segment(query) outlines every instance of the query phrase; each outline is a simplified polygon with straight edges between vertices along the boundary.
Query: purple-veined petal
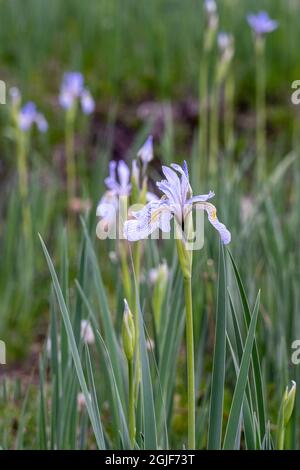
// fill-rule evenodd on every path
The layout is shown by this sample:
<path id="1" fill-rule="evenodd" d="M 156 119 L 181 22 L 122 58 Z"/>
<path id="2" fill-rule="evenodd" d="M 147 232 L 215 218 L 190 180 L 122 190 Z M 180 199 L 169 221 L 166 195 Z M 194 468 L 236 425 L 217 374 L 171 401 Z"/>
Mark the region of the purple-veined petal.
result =
<path id="1" fill-rule="evenodd" d="M 210 203 L 199 203 L 199 206 L 197 203 L 196 207 L 201 207 L 207 212 L 209 221 L 219 233 L 222 241 L 225 245 L 230 243 L 231 239 L 231 234 L 224 224 L 219 221 L 216 214 L 216 210 L 215 206 Z"/>
<path id="2" fill-rule="evenodd" d="M 125 222 L 124 227 L 124 237 L 130 241 L 136 241 L 140 240 L 145 239 L 158 228 L 160 228 L 164 231 L 170 231 L 170 226 L 169 221 L 172 216 L 169 209 L 168 204 L 161 200 L 159 201 L 152 201 L 147 204 L 143 209 L 132 214 L 135 218 L 129 220 Z M 168 216 L 166 215 L 168 212 Z"/>
<path id="3" fill-rule="evenodd" d="M 166 166 L 162 166 L 162 170 L 165 176 L 166 177 L 172 191 L 174 201 L 175 200 L 179 202 L 177 203 L 182 203 L 181 190 L 181 183 L 179 178 L 176 172 L 170 168 Z"/>
<path id="4" fill-rule="evenodd" d="M 181 177 L 181 193 L 182 201 L 185 201 L 188 193 L 192 194 L 192 190 L 190 185 L 188 171 L 186 161 L 184 161 L 183 167 L 177 164 L 171 164 L 171 167 L 175 170 L 180 173 Z"/>
<path id="5" fill-rule="evenodd" d="M 194 196 L 186 201 L 186 204 L 192 204 L 200 202 L 205 202 L 210 199 L 214 197 L 215 195 L 216 194 L 212 191 L 211 191 L 207 194 L 202 195 Z"/>
<path id="6" fill-rule="evenodd" d="M 173 217 L 171 212 L 170 211 L 165 209 L 166 210 L 162 210 L 160 218 L 160 222 L 159 227 L 161 231 L 165 233 L 169 233 L 171 229 L 170 222 L 172 218 Z"/>
<path id="7" fill-rule="evenodd" d="M 171 184 L 166 180 L 162 180 L 161 182 L 157 182 L 156 184 L 160 191 L 163 192 L 170 202 L 170 203 L 174 204 L 181 205 L 181 199 L 177 192 L 173 190 L 173 188 Z"/>

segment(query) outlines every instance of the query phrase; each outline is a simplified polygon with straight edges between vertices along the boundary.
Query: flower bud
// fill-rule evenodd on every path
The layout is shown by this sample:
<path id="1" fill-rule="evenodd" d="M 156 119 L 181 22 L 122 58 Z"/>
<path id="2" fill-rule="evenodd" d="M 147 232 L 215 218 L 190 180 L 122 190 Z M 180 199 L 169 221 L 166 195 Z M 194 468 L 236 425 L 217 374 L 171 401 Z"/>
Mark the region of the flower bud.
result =
<path id="1" fill-rule="evenodd" d="M 291 417 L 293 411 L 295 399 L 296 389 L 296 382 L 292 380 L 292 386 L 289 392 L 287 387 L 286 387 L 281 403 L 278 419 L 277 432 L 277 450 L 284 450 L 285 439 L 285 435 L 286 429 Z"/>
<path id="2" fill-rule="evenodd" d="M 296 382 L 292 380 L 292 386 L 289 392 L 287 386 L 283 397 L 283 401 L 282 403 L 283 407 L 284 425 L 287 426 L 287 425 L 290 420 L 293 410 L 295 401 L 296 387 Z"/>
<path id="3" fill-rule="evenodd" d="M 124 352 L 127 359 L 129 362 L 133 359 L 135 347 L 135 329 L 133 316 L 130 310 L 126 299 L 124 299 L 124 313 L 122 327 L 122 337 Z"/>

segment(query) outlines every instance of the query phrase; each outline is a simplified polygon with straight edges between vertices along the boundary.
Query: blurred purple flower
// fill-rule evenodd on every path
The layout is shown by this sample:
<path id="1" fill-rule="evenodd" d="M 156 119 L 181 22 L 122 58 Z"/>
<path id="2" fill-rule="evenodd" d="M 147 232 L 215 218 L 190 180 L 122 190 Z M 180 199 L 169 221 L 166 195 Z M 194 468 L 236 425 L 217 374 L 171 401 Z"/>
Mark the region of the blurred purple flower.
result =
<path id="1" fill-rule="evenodd" d="M 48 123 L 44 116 L 40 113 L 37 113 L 35 121 L 39 131 L 42 132 L 46 132 L 48 129 Z"/>
<path id="2" fill-rule="evenodd" d="M 102 239 L 102 233 L 106 231 L 108 227 L 112 228 L 116 225 L 117 215 L 120 209 L 120 201 L 124 198 L 129 198 L 132 191 L 132 186 L 131 182 L 135 182 L 139 189 L 139 181 L 140 171 L 136 160 L 133 160 L 132 165 L 132 173 L 126 163 L 122 159 L 118 162 L 112 160 L 109 164 L 109 176 L 104 179 L 107 190 L 101 198 L 96 209 L 96 215 L 101 218 L 97 226 L 96 232 L 98 237 Z M 153 200 L 158 200 L 157 196 L 150 192 L 146 192 L 145 196 L 147 201 Z"/>
<path id="3" fill-rule="evenodd" d="M 166 178 L 160 182 L 157 182 L 157 186 L 164 195 L 160 200 L 151 200 L 142 210 L 132 213 L 134 218 L 125 222 L 124 227 L 124 236 L 130 241 L 135 241 L 147 238 L 152 233 L 158 228 L 165 232 L 170 232 L 171 229 L 170 222 L 173 217 L 180 227 L 182 227 L 186 218 L 194 207 L 206 211 L 210 222 L 219 233 L 223 244 L 229 244 L 232 236 L 225 226 L 217 218 L 215 206 L 207 201 L 213 197 L 215 193 L 211 192 L 205 195 L 200 195 L 192 197 L 192 190 L 190 185 L 187 165 L 185 161 L 183 167 L 176 164 L 171 164 L 171 168 L 166 166 L 161 167 Z"/>
<path id="4" fill-rule="evenodd" d="M 21 109 L 19 113 L 19 123 L 20 129 L 26 132 L 30 130 L 35 123 L 40 132 L 46 132 L 48 128 L 48 124 L 44 116 L 40 113 L 37 110 L 35 103 L 31 102 L 27 102 Z"/>
<path id="5" fill-rule="evenodd" d="M 108 189 L 104 194 L 100 200 L 97 207 L 96 214 L 97 216 L 102 218 L 105 224 L 111 224 L 115 221 L 115 217 L 118 210 L 118 201 L 120 196 L 129 196 L 131 190 L 130 177 L 130 172 L 129 168 L 125 162 L 122 160 L 117 163 L 116 161 L 111 161 L 109 165 L 109 176 L 105 179 L 105 183 Z"/>
<path id="6" fill-rule="evenodd" d="M 89 91 L 86 89 L 82 91 L 81 98 L 81 104 L 84 114 L 92 114 L 95 108 L 95 103 L 93 98 Z"/>
<path id="7" fill-rule="evenodd" d="M 86 114 L 90 114 L 94 111 L 95 105 L 94 101 L 90 93 L 84 86 L 84 79 L 83 75 L 79 72 L 68 72 L 64 74 L 59 97 L 59 102 L 62 107 L 67 110 L 73 107 L 73 106 L 77 100 L 80 100 L 83 111 Z"/>
<path id="8" fill-rule="evenodd" d="M 278 25 L 278 22 L 270 18 L 267 12 L 263 11 L 258 12 L 260 13 L 254 14 L 249 14 L 247 15 L 247 19 L 248 23 L 253 30 L 256 34 L 261 36 L 262 35 L 273 31 L 277 29 Z"/>
<path id="9" fill-rule="evenodd" d="M 217 8 L 215 0 L 205 0 L 204 4 L 205 8 L 206 11 L 209 15 L 214 14 L 217 12 Z"/>
<path id="10" fill-rule="evenodd" d="M 109 176 L 105 179 L 105 183 L 108 189 L 113 192 L 118 196 L 125 195 L 129 195 L 131 189 L 130 178 L 130 172 L 129 168 L 125 162 L 122 160 L 117 163 L 116 161 L 111 161 L 109 165 Z"/>
<path id="11" fill-rule="evenodd" d="M 153 137 L 154 136 L 150 135 L 145 142 L 138 152 L 137 155 L 141 160 L 144 166 L 146 167 L 148 164 L 153 158 Z"/>
<path id="12" fill-rule="evenodd" d="M 76 99 L 80 97 L 83 90 L 84 79 L 82 74 L 79 72 L 68 72 L 64 74 L 59 98 L 60 103 L 63 108 L 68 109 L 72 107 Z"/>
<path id="13" fill-rule="evenodd" d="M 217 37 L 218 46 L 221 51 L 223 51 L 227 49 L 231 44 L 231 37 L 228 33 L 224 32 L 220 32 Z"/>

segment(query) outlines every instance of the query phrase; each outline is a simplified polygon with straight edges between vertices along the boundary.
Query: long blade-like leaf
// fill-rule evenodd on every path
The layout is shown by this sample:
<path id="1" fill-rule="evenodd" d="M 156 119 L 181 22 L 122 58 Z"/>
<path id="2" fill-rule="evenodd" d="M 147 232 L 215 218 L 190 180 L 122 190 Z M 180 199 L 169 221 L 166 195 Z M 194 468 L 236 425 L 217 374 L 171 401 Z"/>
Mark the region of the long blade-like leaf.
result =
<path id="1" fill-rule="evenodd" d="M 259 309 L 259 304 L 260 292 L 257 297 L 246 340 L 238 377 L 233 397 L 230 411 L 223 446 L 224 449 L 234 449 L 239 423 L 241 413 L 241 409 L 244 397 L 248 376 L 255 335 L 256 326 Z"/>
<path id="2" fill-rule="evenodd" d="M 51 275 L 60 310 L 62 315 L 68 338 L 72 355 L 78 378 L 82 391 L 84 395 L 87 409 L 95 435 L 98 447 L 101 449 L 105 449 L 105 445 L 101 422 L 97 423 L 97 418 L 94 412 L 81 363 L 70 319 L 69 314 L 59 282 L 51 259 L 45 244 L 41 236 L 39 235 L 40 240 Z"/>
<path id="3" fill-rule="evenodd" d="M 256 395 L 256 399 L 258 412 L 260 435 L 261 441 L 265 435 L 266 431 L 266 426 L 265 403 L 263 389 L 261 372 L 259 354 L 255 338 L 254 341 L 254 346 L 252 354 L 252 359 L 254 378 Z M 245 292 L 241 278 L 235 262 L 232 255 L 228 249 L 230 257 L 234 270 L 235 275 L 239 290 L 240 296 L 242 302 L 245 321 L 248 328 L 249 328 L 251 317 L 250 309 Z"/>
<path id="4" fill-rule="evenodd" d="M 226 348 L 226 323 L 227 311 L 226 278 L 226 268 L 225 263 L 224 248 L 222 244 L 220 244 L 219 261 L 219 272 L 218 277 L 219 281 L 218 288 L 218 294 L 216 318 L 216 328 L 214 354 L 211 391 L 211 393 L 209 427 L 208 442 L 208 449 L 221 449 L 222 426 L 223 410 L 224 390 L 225 370 Z"/>

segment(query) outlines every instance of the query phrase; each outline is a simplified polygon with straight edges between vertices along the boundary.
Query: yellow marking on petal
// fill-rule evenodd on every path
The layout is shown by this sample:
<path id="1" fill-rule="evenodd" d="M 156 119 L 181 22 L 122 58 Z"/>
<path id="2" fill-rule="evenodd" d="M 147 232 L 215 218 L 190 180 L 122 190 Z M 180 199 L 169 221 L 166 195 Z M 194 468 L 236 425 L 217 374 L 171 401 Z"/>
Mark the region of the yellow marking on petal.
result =
<path id="1" fill-rule="evenodd" d="M 217 212 L 216 208 L 213 204 L 206 202 L 205 201 L 204 206 L 206 206 L 208 209 L 210 218 L 214 221 L 217 219 Z"/>
<path id="2" fill-rule="evenodd" d="M 151 216 L 150 222 L 151 220 L 151 222 L 155 222 L 159 215 L 161 211 L 160 209 L 158 210 L 156 210 Z"/>

